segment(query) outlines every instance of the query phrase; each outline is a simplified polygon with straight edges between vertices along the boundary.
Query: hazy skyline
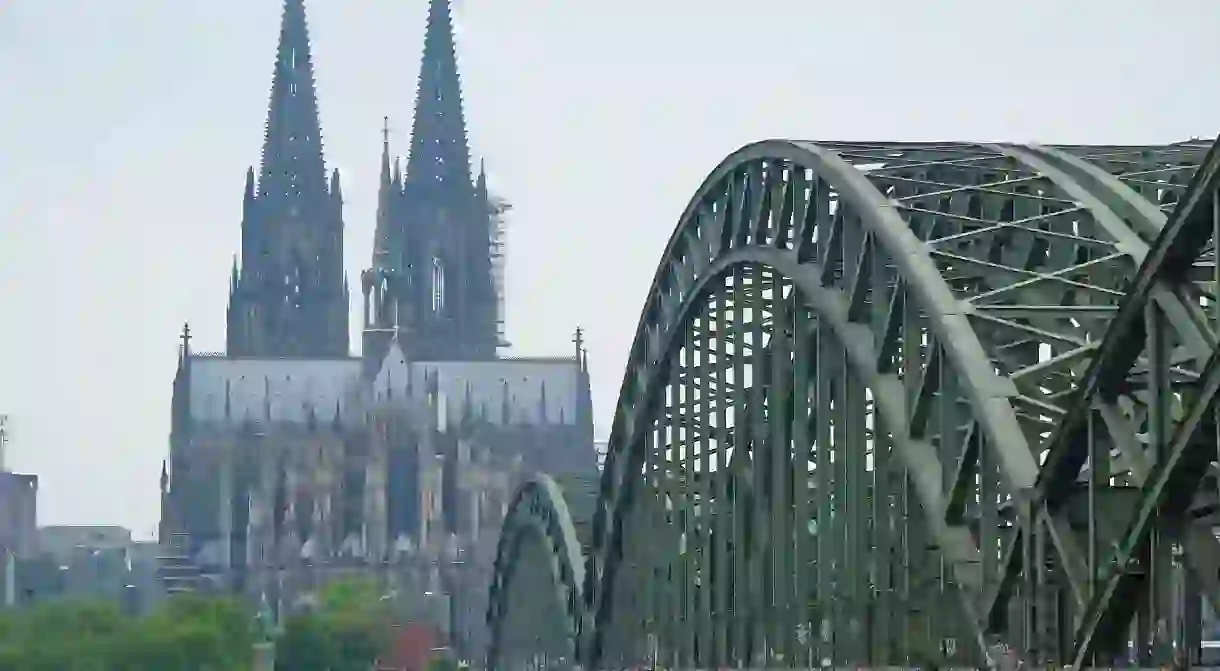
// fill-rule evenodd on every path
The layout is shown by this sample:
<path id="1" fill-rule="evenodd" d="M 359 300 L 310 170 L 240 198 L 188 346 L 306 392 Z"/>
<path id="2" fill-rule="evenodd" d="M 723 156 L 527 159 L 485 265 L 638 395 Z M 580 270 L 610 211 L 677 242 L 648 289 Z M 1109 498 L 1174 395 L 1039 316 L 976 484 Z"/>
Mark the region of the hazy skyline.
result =
<path id="1" fill-rule="evenodd" d="M 583 0 L 579 2 L 460 0 L 456 4 L 459 56 L 474 159 L 485 158 L 494 190 L 513 204 L 508 233 L 508 333 L 516 354 L 566 354 L 576 324 L 587 330 L 599 438 L 608 432 L 622 371 L 646 288 L 676 218 L 705 175 L 733 148 L 763 138 L 1157 143 L 1214 135 L 1220 127 L 1216 88 L 1220 6 L 1212 0 L 1178 0 L 1158 4 L 1043 0 L 1008 3 L 963 0 L 739 3 L 722 0 Z M 278 0 L 187 2 L 152 0 L 8 0 L 0 8 L 0 314 L 0 410 L 13 418 L 12 468 L 42 476 L 41 523 L 125 524 L 146 537 L 156 522 L 158 465 L 167 452 L 170 388 L 181 324 L 190 321 L 197 349 L 222 350 L 229 267 L 237 247 L 245 167 L 258 162 L 281 5 Z M 390 115 L 393 149 L 405 155 L 427 2 L 423 0 L 307 0 L 328 165 L 343 173 L 347 272 L 354 281 L 369 262 L 382 118 Z"/>

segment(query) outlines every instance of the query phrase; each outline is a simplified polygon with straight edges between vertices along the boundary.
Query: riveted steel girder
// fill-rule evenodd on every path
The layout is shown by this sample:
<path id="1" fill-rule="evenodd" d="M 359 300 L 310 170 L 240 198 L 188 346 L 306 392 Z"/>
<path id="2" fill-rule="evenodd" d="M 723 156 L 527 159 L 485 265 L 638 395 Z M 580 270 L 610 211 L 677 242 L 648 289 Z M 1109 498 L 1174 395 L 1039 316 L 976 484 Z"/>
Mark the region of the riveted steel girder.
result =
<path id="1" fill-rule="evenodd" d="M 705 181 L 678 222 L 649 291 L 620 391 L 587 559 L 579 640 L 581 662 L 590 669 L 656 663 L 671 666 L 862 664 L 986 664 L 1003 650 L 1038 664 L 1095 656 L 1089 640 L 1117 641 L 1130 626 L 1117 603 L 1152 582 L 1118 577 L 1107 544 L 1154 545 L 1165 555 L 1157 580 L 1214 584 L 1219 553 L 1209 526 L 1179 523 L 1172 541 L 1149 541 L 1157 513 L 1199 509 L 1198 482 L 1162 465 L 1190 420 L 1184 389 L 1195 389 L 1208 409 L 1214 319 L 1206 307 L 1216 270 L 1210 251 L 1179 254 L 1174 285 L 1151 290 L 1137 309 L 1127 299 L 1131 278 L 1144 278 L 1178 219 L 1165 220 L 1208 152 L 1207 142 L 1156 147 L 767 142 L 735 151 Z M 1169 481 L 1187 502 L 1151 493 Z M 1136 333 L 1120 338 L 1107 330 L 1119 325 Z"/>

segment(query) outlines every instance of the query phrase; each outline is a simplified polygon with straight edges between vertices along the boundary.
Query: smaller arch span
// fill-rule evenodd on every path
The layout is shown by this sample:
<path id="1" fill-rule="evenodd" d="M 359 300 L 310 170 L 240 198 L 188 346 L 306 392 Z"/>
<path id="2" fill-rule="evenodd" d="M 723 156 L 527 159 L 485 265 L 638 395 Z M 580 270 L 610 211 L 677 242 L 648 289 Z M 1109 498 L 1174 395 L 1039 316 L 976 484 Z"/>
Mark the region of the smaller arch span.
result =
<path id="1" fill-rule="evenodd" d="M 570 659 L 575 658 L 584 606 L 583 589 L 585 566 L 584 555 L 562 487 L 550 476 L 538 472 L 527 480 L 518 488 L 503 521 L 490 585 L 486 619 L 490 634 L 487 661 L 487 669 L 500 668 L 505 655 L 507 623 L 514 620 L 509 614 L 515 609 L 555 608 L 562 616 L 565 631 L 557 632 L 564 642 L 563 654 Z M 529 561 L 541 556 L 549 558 L 545 583 L 553 587 L 552 594 L 531 594 L 527 604 L 513 588 L 521 579 L 525 567 L 535 568 L 537 564 Z M 531 555 L 529 548 L 542 551 Z"/>

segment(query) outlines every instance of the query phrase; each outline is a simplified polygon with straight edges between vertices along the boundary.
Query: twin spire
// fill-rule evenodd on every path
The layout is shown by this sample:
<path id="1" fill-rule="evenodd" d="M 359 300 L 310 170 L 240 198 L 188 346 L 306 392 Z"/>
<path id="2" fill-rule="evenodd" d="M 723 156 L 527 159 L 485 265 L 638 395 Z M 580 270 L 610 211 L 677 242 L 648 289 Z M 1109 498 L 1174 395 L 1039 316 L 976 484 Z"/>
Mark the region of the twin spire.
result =
<path id="1" fill-rule="evenodd" d="M 470 154 L 456 53 L 454 25 L 448 0 L 430 0 L 420 69 L 418 76 L 410 145 L 404 173 L 392 155 L 389 140 L 389 118 L 384 119 L 378 202 L 372 264 L 374 269 L 401 270 L 406 261 L 398 256 L 406 242 L 396 221 L 401 215 L 393 210 L 395 197 L 405 191 L 412 191 L 426 198 L 438 188 L 467 190 L 471 187 Z M 486 188 L 481 171 L 477 188 Z"/>
<path id="2" fill-rule="evenodd" d="M 302 194 L 315 194 L 326 192 L 326 176 L 315 80 L 304 0 L 284 0 L 280 33 L 272 81 L 258 184 L 260 196 L 285 197 L 291 200 Z"/>
<path id="3" fill-rule="evenodd" d="M 284 0 L 280 33 L 272 82 L 259 179 L 260 193 L 301 193 L 326 182 L 316 87 L 304 0 Z M 454 181 L 470 184 L 470 156 L 456 55 L 454 28 L 448 0 L 430 0 L 420 72 L 418 76 L 411 144 L 406 173 L 412 182 L 427 183 Z"/>
<path id="4" fill-rule="evenodd" d="M 347 355 L 347 291 L 344 280 L 342 203 L 337 173 L 327 179 L 316 83 L 304 0 L 282 0 L 282 17 L 271 86 L 260 167 L 247 173 L 243 213 L 241 267 L 235 274 L 230 300 L 228 350 L 237 355 L 302 356 Z M 468 219 L 476 230 L 485 207 L 470 176 L 470 157 L 455 48 L 454 26 L 448 0 L 430 0 L 418 81 L 411 141 L 405 173 L 391 165 L 387 132 L 383 142 L 382 193 L 375 236 L 374 268 L 399 269 L 409 266 L 407 235 L 426 235 L 418 231 L 408 232 L 404 223 L 429 219 L 417 213 L 390 213 L 392 200 L 443 205 L 451 210 L 446 216 Z M 474 241 L 444 250 L 455 267 L 465 273 L 471 263 L 466 257 L 486 247 Z M 445 304 L 462 311 L 484 299 L 466 298 L 460 282 L 451 283 Z M 394 192 L 411 198 L 389 198 Z"/>
<path id="5" fill-rule="evenodd" d="M 327 183 L 317 93 L 304 0 L 284 0 L 280 32 L 270 96 L 258 183 L 260 195 L 291 195 L 314 192 Z M 411 141 L 406 172 L 409 181 L 420 185 L 453 182 L 470 185 L 470 155 L 456 54 L 454 29 L 449 0 L 430 0 L 422 60 L 418 77 Z M 387 137 L 383 162 L 383 173 L 388 169 L 388 141 Z"/>
<path id="6" fill-rule="evenodd" d="M 418 78 L 410 149 L 406 172 L 407 182 L 423 186 L 443 183 L 471 185 L 470 156 L 456 55 L 454 28 L 448 0 L 430 0 L 420 72 Z"/>

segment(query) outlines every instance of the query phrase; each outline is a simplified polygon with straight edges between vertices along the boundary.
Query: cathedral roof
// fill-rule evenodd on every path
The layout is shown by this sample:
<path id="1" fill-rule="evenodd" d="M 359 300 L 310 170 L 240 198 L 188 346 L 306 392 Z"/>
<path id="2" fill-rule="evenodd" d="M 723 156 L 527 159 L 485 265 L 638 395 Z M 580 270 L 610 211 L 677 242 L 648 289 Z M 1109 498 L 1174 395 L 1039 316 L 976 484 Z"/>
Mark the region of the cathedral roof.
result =
<path id="1" fill-rule="evenodd" d="M 234 358 L 211 356 L 191 356 L 190 411 L 193 418 L 200 421 L 239 422 L 246 418 L 257 421 L 265 421 L 269 412 L 272 422 L 306 422 L 311 406 L 320 418 L 331 418 L 337 406 L 342 416 L 348 414 L 360 381 L 361 361 L 355 358 L 306 359 L 294 358 Z"/>
<path id="2" fill-rule="evenodd" d="M 577 404 L 580 369 L 573 358 L 512 358 L 488 361 L 409 362 L 394 342 L 387 354 L 373 383 L 373 393 L 375 398 L 422 396 L 433 384 L 449 416 L 459 417 L 466 413 L 468 403 L 472 415 L 480 415 L 491 424 L 574 424 L 578 417 Z"/>
<path id="3" fill-rule="evenodd" d="M 542 412 L 545 405 L 545 424 L 574 424 L 578 415 L 576 408 L 579 368 L 573 359 L 520 358 L 481 362 L 414 362 L 412 368 L 416 383 L 421 383 L 425 375 L 434 378 L 439 395 L 445 398 L 450 412 L 463 413 L 469 397 L 473 414 L 483 413 L 486 420 L 494 424 L 505 423 L 502 408 L 507 410 L 509 424 L 537 424 L 543 422 Z"/>

